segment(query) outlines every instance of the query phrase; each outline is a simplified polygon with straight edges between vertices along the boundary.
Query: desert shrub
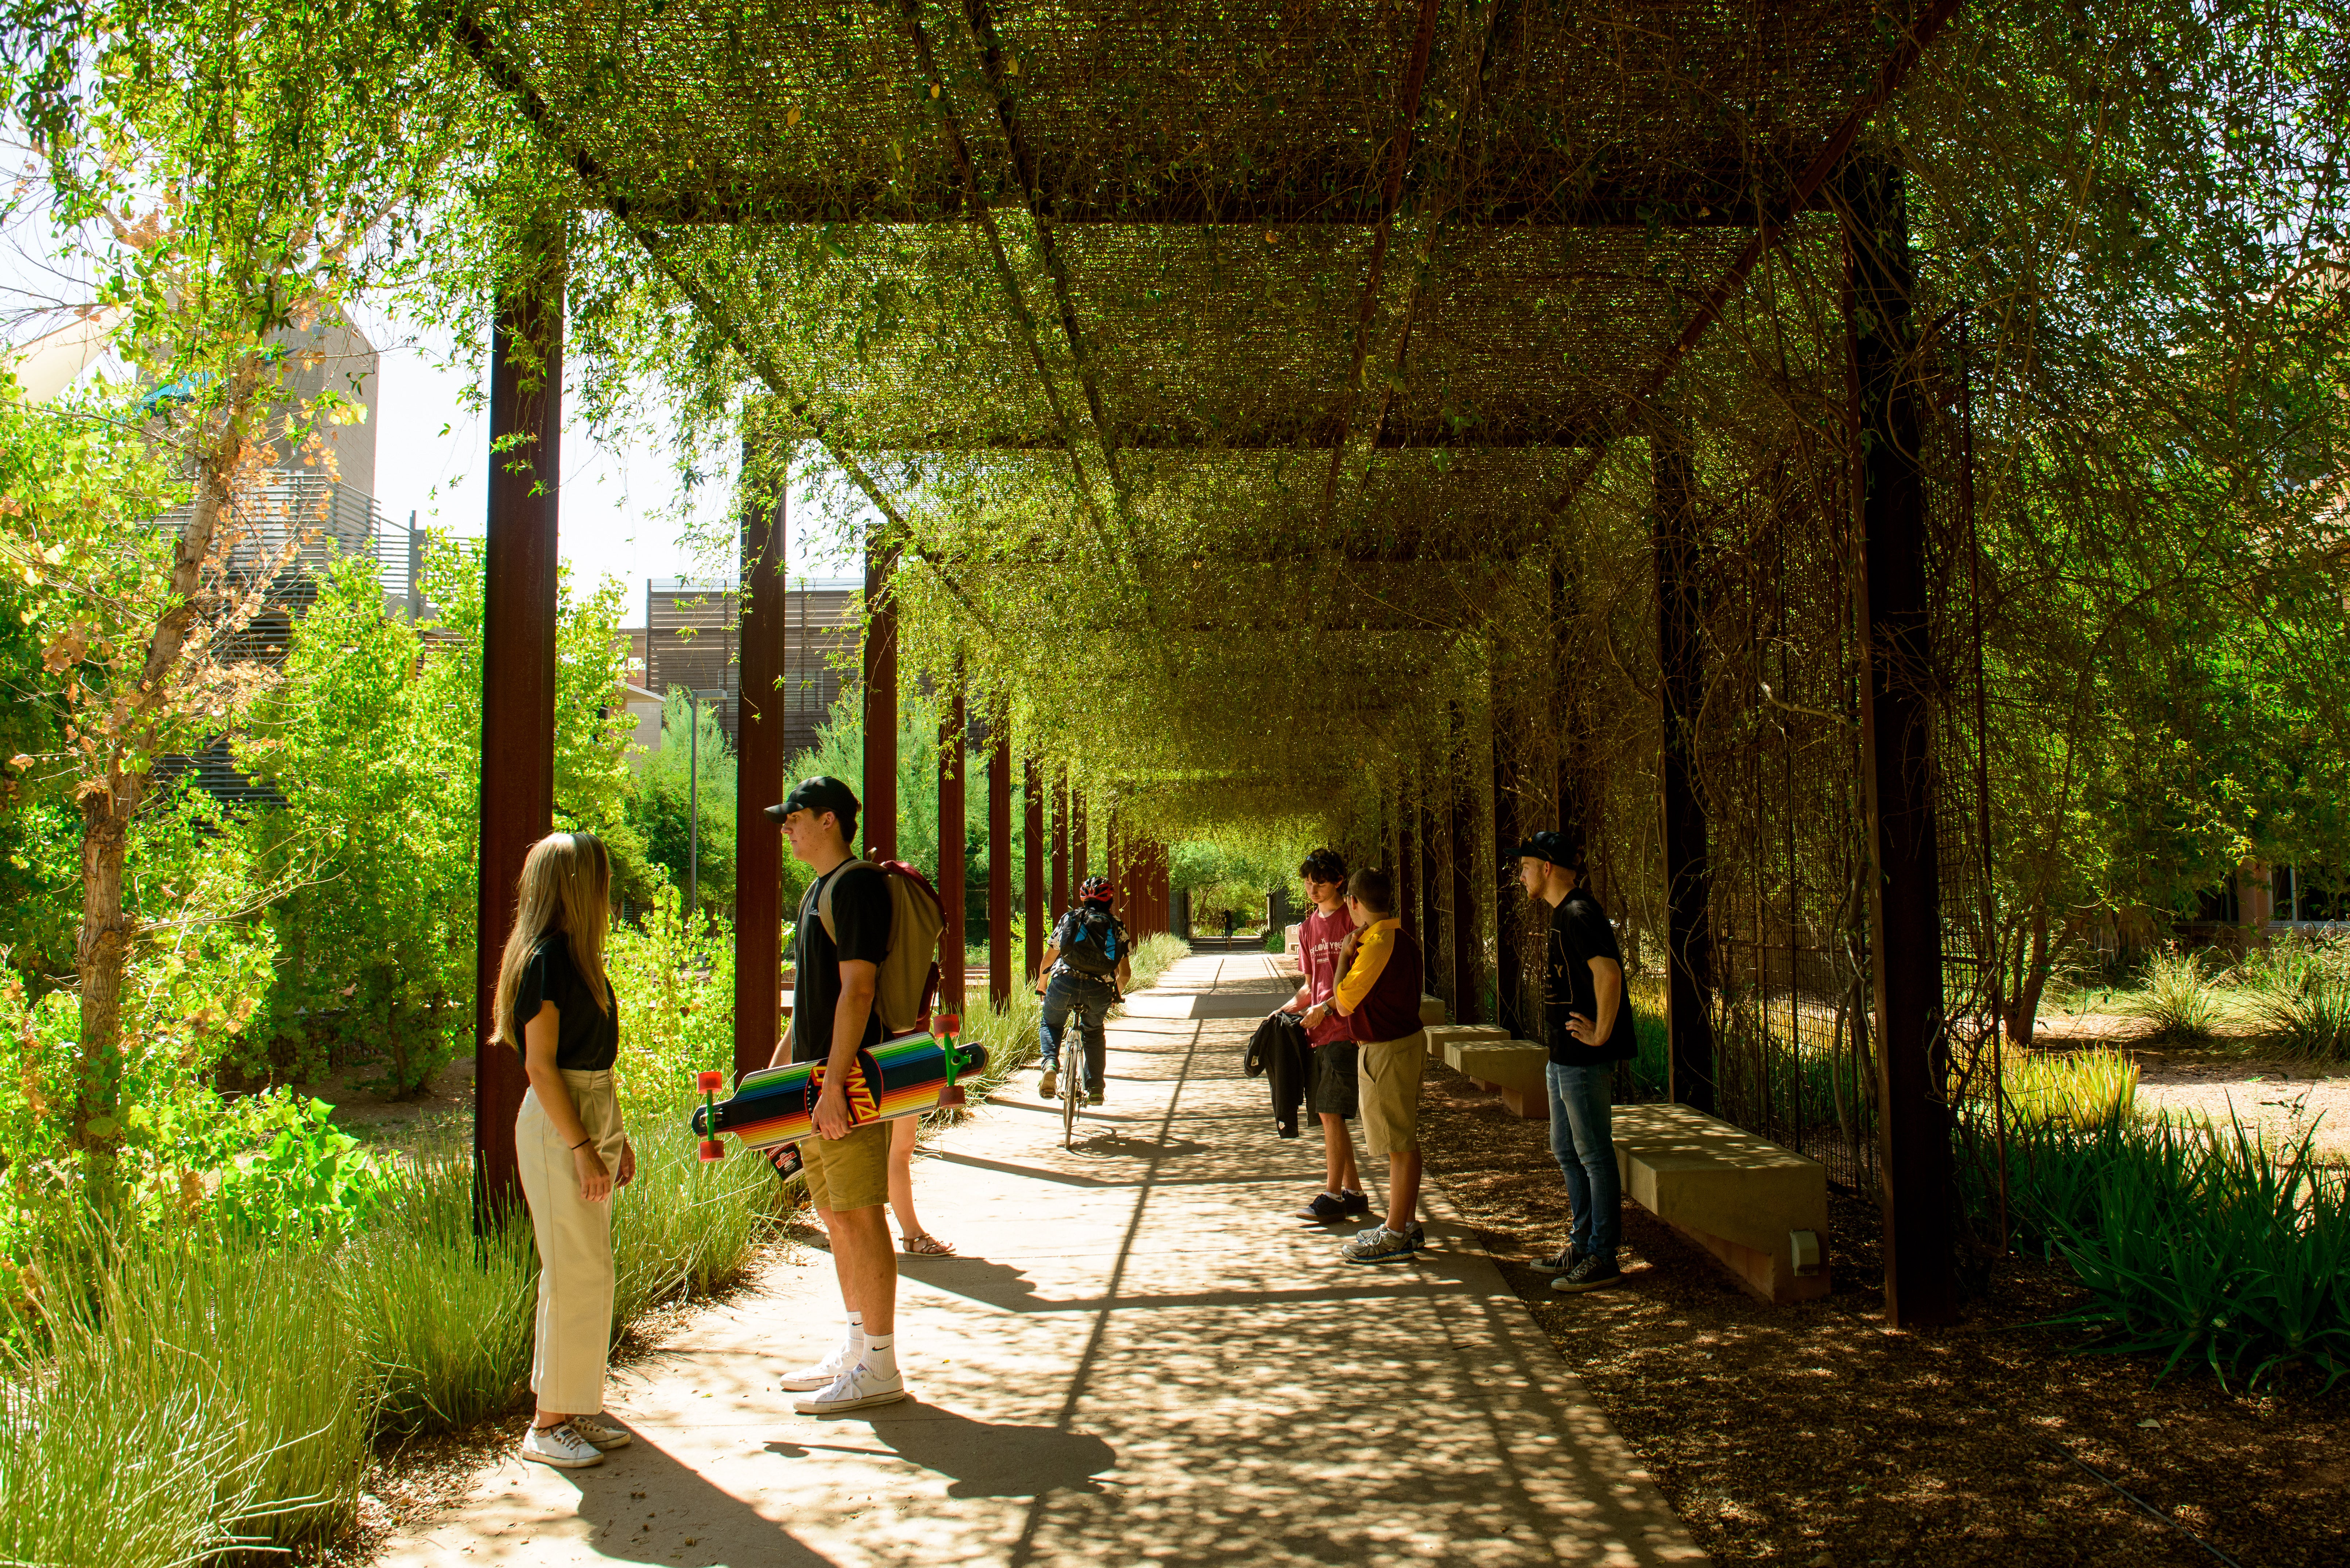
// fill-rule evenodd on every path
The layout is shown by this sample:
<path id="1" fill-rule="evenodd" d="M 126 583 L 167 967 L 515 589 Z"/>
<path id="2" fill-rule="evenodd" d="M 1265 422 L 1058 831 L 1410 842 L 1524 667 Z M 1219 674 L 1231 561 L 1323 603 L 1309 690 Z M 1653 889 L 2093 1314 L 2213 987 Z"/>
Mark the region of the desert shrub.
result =
<path id="1" fill-rule="evenodd" d="M 2202 955 L 2173 947 L 2152 953 L 2146 963 L 2140 987 L 2116 999 L 2117 1010 L 2148 1021 L 2158 1037 L 2180 1041 L 2209 1040 L 2220 1016 L 2221 1005 Z"/>
<path id="2" fill-rule="evenodd" d="M 652 905 L 639 922 L 616 925 L 607 944 L 607 967 L 621 1012 L 621 1054 L 616 1072 L 624 1109 L 633 1117 L 643 1111 L 669 1106 L 691 1091 L 695 1073 L 714 1068 L 733 1076 L 733 927 L 722 918 L 690 923 L 682 919 L 682 895 L 656 874 Z"/>
<path id="3" fill-rule="evenodd" d="M 615 1212 L 615 1256 L 619 1270 L 615 1306 L 615 1335 L 658 1305 L 717 1291 L 738 1278 L 758 1245 L 796 1205 L 796 1185 L 788 1190 L 764 1158 L 744 1156 L 703 1165 L 688 1119 L 696 1101 L 680 1095 L 654 1116 L 639 1118 L 630 1129 L 639 1161 L 635 1181 L 619 1195 Z"/>
<path id="4" fill-rule="evenodd" d="M 2011 1052 L 2002 1059 L 2001 1074 L 2012 1127 L 2061 1124 L 2084 1130 L 2129 1117 L 2134 1108 L 2138 1078 L 2138 1066 L 2127 1054 L 2110 1047 L 2067 1053 L 2036 1051 Z"/>
<path id="5" fill-rule="evenodd" d="M 337 1283 L 357 1347 L 380 1380 L 380 1428 L 393 1435 L 460 1428 L 514 1407 L 525 1395 L 532 1355 L 537 1262 L 527 1216 L 507 1213 L 481 1236 L 473 1231 L 470 1151 L 454 1148 L 404 1161 L 400 1179 L 386 1195 L 373 1225 L 341 1252 Z"/>
<path id="6" fill-rule="evenodd" d="M 2239 967 L 2236 978 L 2251 1019 L 2266 1044 L 2321 1062 L 2350 1061 L 2350 948 L 2337 942 L 2314 942 L 2289 937 L 2265 949 L 2254 949 Z"/>
<path id="7" fill-rule="evenodd" d="M 2109 1117 L 2086 1129 L 2054 1121 L 2019 1125 L 2010 1135 L 2011 1203 L 2023 1240 L 2067 1261 L 2088 1293 L 2088 1303 L 2056 1322 L 2094 1332 L 2089 1348 L 2160 1357 L 2162 1376 L 2184 1367 L 2205 1366 L 2223 1380 L 2256 1386 L 2290 1366 L 2305 1365 L 2332 1383 L 2350 1368 L 2350 1187 L 2316 1158 L 2310 1138 L 2280 1145 L 2235 1127 L 2219 1129 Z"/>
<path id="8" fill-rule="evenodd" d="M 1130 986 L 1137 990 L 1154 984 L 1172 965 L 1191 955 L 1191 948 L 1187 940 L 1170 934 L 1159 933 L 1145 938 L 1133 948 L 1130 961 Z"/>

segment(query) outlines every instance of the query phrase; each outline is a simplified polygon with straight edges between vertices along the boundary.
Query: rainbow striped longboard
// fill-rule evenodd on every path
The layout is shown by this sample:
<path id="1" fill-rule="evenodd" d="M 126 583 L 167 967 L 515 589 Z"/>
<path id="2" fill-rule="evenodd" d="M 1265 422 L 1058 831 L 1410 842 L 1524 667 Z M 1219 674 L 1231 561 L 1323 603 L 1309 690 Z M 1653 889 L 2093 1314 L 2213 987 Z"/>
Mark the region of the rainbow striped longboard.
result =
<path id="1" fill-rule="evenodd" d="M 858 1052 L 847 1089 L 847 1105 L 854 1126 L 897 1118 L 964 1102 L 959 1078 L 984 1069 L 987 1058 L 984 1046 L 958 1044 L 959 1019 L 950 1016 L 937 1021 L 938 1033 L 901 1035 Z M 697 1077 L 704 1104 L 693 1112 L 691 1125 L 701 1143 L 701 1158 L 708 1162 L 723 1157 L 720 1134 L 732 1134 L 746 1149 L 764 1150 L 815 1136 L 813 1117 L 826 1064 L 810 1061 L 747 1074 L 728 1100 L 715 1098 L 725 1085 L 722 1074 L 707 1071 Z"/>

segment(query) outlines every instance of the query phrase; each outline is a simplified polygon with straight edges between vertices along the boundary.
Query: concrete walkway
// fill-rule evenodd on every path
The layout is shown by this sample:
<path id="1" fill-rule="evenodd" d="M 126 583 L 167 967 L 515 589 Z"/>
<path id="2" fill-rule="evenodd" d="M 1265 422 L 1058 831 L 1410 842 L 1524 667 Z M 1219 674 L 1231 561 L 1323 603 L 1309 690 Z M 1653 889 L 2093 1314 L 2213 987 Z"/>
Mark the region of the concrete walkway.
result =
<path id="1" fill-rule="evenodd" d="M 923 1219 L 964 1251 L 958 1259 L 904 1259 L 898 1341 L 914 1397 L 902 1405 L 827 1419 L 796 1417 L 774 1378 L 830 1348 L 840 1330 L 828 1257 L 771 1271 L 763 1289 L 706 1314 L 659 1357 L 625 1374 L 611 1407 L 639 1436 L 601 1469 L 569 1474 L 511 1459 L 486 1474 L 463 1508 L 385 1549 L 388 1564 L 948 1565 L 1445 1563 L 1481 1566 L 1703 1562 L 1669 1510 L 1438 1194 L 1426 1215 L 1434 1252 L 1416 1263 L 1366 1269 L 1335 1260 L 1340 1232 L 1288 1217 L 1320 1184 L 1319 1140 L 1276 1141 L 1263 1082 L 1241 1075 L 1242 1043 L 1284 987 L 1265 955 L 1204 954 L 1180 964 L 1110 1033 L 1108 1104 L 1084 1117 L 1075 1151 L 1062 1149 L 1058 1109 L 1034 1098 L 1033 1073 L 917 1164 Z"/>

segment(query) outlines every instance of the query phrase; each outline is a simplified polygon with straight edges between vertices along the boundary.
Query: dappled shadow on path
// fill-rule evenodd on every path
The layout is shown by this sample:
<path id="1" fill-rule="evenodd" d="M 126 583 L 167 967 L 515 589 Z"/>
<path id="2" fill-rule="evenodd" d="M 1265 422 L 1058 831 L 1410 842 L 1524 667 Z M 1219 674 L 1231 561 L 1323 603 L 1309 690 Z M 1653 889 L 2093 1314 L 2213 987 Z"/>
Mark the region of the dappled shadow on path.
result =
<path id="1" fill-rule="evenodd" d="M 948 1495 L 954 1498 L 1037 1497 L 1051 1491 L 1100 1492 L 1105 1489 L 1094 1478 L 1117 1467 L 1117 1452 L 1102 1438 L 1048 1426 L 983 1422 L 942 1407 L 910 1399 L 904 1404 L 858 1415 L 869 1417 L 871 1437 L 907 1463 L 951 1480 Z M 764 1445 L 769 1452 L 795 1459 L 824 1449 L 868 1454 L 879 1451 L 862 1443 L 800 1443 L 783 1438 Z"/>

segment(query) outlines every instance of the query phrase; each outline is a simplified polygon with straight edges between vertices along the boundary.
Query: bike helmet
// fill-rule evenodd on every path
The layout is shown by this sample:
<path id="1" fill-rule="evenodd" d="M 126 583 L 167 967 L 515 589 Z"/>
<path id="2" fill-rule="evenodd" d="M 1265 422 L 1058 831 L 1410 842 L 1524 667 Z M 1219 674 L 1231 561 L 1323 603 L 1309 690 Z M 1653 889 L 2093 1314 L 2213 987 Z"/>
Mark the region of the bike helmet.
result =
<path id="1" fill-rule="evenodd" d="M 1079 888 L 1078 897 L 1081 902 L 1110 903 L 1113 898 L 1113 888 L 1108 878 L 1103 876 L 1097 875 L 1087 877 Z"/>

